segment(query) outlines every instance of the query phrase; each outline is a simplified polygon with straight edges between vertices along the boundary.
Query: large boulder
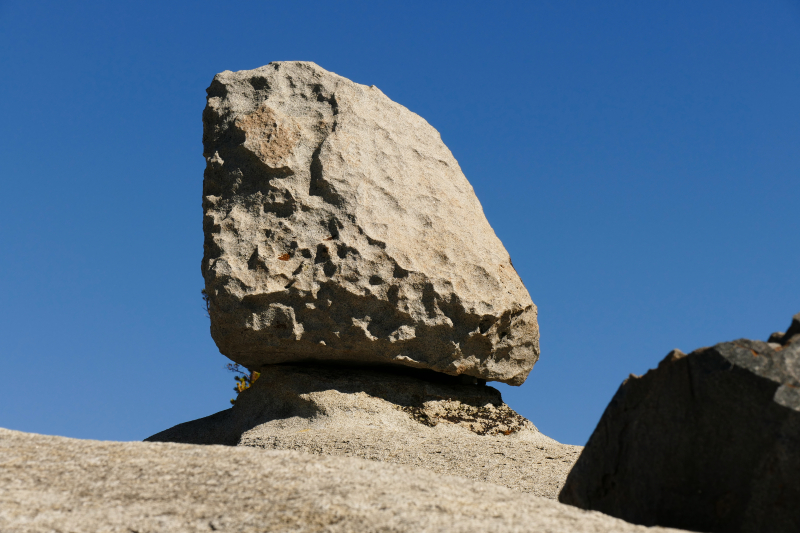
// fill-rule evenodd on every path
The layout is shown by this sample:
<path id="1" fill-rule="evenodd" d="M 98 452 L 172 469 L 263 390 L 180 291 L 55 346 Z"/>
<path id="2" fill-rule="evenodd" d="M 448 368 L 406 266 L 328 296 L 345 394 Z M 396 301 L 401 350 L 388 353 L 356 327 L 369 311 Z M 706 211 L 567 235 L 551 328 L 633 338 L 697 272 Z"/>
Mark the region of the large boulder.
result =
<path id="1" fill-rule="evenodd" d="M 488 223 L 473 190 L 436 130 L 419 116 L 389 99 L 377 87 L 359 85 L 308 62 L 276 62 L 254 70 L 218 73 L 208 90 L 208 102 L 204 114 L 204 154 L 207 160 L 203 196 L 205 244 L 202 266 L 209 303 L 212 335 L 222 354 L 251 369 L 284 362 L 315 361 L 402 365 L 520 385 L 539 357 L 537 312 L 506 251 Z"/>
<path id="2" fill-rule="evenodd" d="M 149 442 L 171 442 L 191 444 L 225 444 L 271 449 L 288 449 L 324 455 L 352 456 L 378 461 L 421 467 L 433 472 L 461 476 L 555 499 L 582 447 L 561 444 L 539 432 L 533 424 L 503 403 L 500 393 L 492 387 L 461 384 L 454 378 L 430 372 L 425 379 L 417 375 L 352 368 L 324 367 L 298 367 L 277 365 L 266 368 L 253 386 L 240 394 L 233 408 L 201 419 L 181 424 L 148 438 Z"/>
<path id="3" fill-rule="evenodd" d="M 710 532 L 800 532 L 800 369 L 800 313 L 785 334 L 773 334 L 770 343 L 743 339 L 693 351 L 689 356 L 676 350 L 643 377 L 632 376 L 624 382 L 610 403 L 571 473 L 558 499 L 584 509 L 597 510 L 642 525 L 661 525 Z"/>
<path id="4" fill-rule="evenodd" d="M 149 533 L 210 532 L 252 533 L 271 532 L 442 532 L 645 533 L 668 532 L 664 529 L 649 530 L 597 513 L 583 511 L 550 500 L 492 485 L 417 469 L 345 457 L 317 456 L 295 452 L 157 443 L 98 442 L 36 435 L 0 429 L 0 531 L 32 533 L 72 532 Z"/>

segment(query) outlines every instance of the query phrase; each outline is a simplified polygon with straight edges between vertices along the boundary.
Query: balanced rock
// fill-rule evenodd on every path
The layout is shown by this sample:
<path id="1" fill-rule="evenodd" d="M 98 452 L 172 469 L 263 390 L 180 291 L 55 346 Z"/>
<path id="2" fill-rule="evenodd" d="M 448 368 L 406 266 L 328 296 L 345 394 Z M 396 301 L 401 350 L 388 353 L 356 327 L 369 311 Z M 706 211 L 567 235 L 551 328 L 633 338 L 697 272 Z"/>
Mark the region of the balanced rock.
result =
<path id="1" fill-rule="evenodd" d="M 457 379 L 429 371 L 425 376 L 365 369 L 330 367 L 301 367 L 277 365 L 268 367 L 254 385 L 240 394 L 233 408 L 202 419 L 184 423 L 150 437 L 147 441 L 195 444 L 219 444 L 300 451 L 323 455 L 348 456 L 419 467 L 442 474 L 455 475 L 500 485 L 519 491 L 555 499 L 582 447 L 561 444 L 539 432 L 533 424 L 503 403 L 500 393 L 492 387 L 460 384 Z"/>
<path id="2" fill-rule="evenodd" d="M 697 350 L 687 355 L 675 349 L 653 371 L 627 379 L 613 398 L 567 480 L 559 500 L 586 509 L 596 510 L 639 524 L 668 526 L 708 532 L 800 532 L 800 359 L 800 313 L 785 335 L 772 335 L 770 343 L 743 339 Z"/>
<path id="3" fill-rule="evenodd" d="M 378 88 L 360 85 L 307 62 L 276 62 L 254 70 L 218 73 L 210 86 L 204 116 L 204 152 L 207 162 L 204 183 L 204 255 L 202 266 L 209 303 L 212 335 L 222 353 L 252 370 L 276 363 L 315 361 L 402 365 L 520 385 L 539 357 L 537 312 L 505 249 L 487 221 L 475 193 L 437 131 L 422 118 L 386 97 Z"/>
<path id="4" fill-rule="evenodd" d="M 550 500 L 492 485 L 416 469 L 345 457 L 324 457 L 296 452 L 153 443 L 87 441 L 0 430 L 0 531 L 34 533 L 65 531 L 76 533 L 174 533 L 212 531 L 244 533 L 279 532 L 447 532 L 640 533 L 668 532 L 664 529 L 645 529 L 599 513 L 587 512 Z"/>

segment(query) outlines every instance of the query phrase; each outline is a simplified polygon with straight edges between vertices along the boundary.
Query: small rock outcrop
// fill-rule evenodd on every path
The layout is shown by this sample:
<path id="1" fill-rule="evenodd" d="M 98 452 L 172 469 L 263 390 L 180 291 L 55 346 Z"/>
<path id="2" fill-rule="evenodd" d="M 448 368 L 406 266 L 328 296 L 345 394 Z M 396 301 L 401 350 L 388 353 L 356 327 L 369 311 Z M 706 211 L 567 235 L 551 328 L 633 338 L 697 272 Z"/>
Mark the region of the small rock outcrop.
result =
<path id="1" fill-rule="evenodd" d="M 800 532 L 800 359 L 800 313 L 785 334 L 773 334 L 767 342 L 742 339 L 697 350 L 687 355 L 675 349 L 653 371 L 626 379 L 610 403 L 560 493 L 559 500 L 581 508 L 595 510 L 639 524 L 668 526 L 707 532 Z"/>
<path id="2" fill-rule="evenodd" d="M 271 449 L 286 449 L 324 455 L 352 456 L 378 461 L 421 467 L 433 472 L 455 475 L 505 486 L 520 491 L 555 499 L 582 448 L 575 446 L 563 445 L 541 434 L 532 423 L 503 403 L 500 393 L 492 387 L 458 383 L 458 379 L 432 372 L 421 373 L 334 367 L 305 367 L 276 365 L 268 367 L 254 385 L 240 394 L 233 408 L 202 419 L 184 423 L 150 437 L 147 441 L 195 444 L 225 444 Z"/>
<path id="3" fill-rule="evenodd" d="M 223 354 L 252 370 L 273 364 L 315 361 L 401 365 L 521 385 L 539 357 L 537 310 L 510 261 L 509 255 L 491 228 L 470 185 L 437 131 L 419 116 L 391 100 L 375 87 L 359 85 L 308 62 L 276 62 L 254 70 L 218 73 L 208 90 L 208 102 L 203 117 L 206 166 L 203 190 L 205 244 L 202 268 L 209 300 L 212 336 Z"/>
<path id="4" fill-rule="evenodd" d="M 345 457 L 316 456 L 297 452 L 154 443 L 88 441 L 29 434 L 0 428 L 0 531 L 33 533 L 68 532 L 170 533 L 204 531 L 247 533 L 276 532 L 521 532 L 538 531 L 552 533 L 667 533 L 667 529 L 645 529 L 599 513 L 582 511 L 550 500 L 492 485 L 417 469 Z"/>

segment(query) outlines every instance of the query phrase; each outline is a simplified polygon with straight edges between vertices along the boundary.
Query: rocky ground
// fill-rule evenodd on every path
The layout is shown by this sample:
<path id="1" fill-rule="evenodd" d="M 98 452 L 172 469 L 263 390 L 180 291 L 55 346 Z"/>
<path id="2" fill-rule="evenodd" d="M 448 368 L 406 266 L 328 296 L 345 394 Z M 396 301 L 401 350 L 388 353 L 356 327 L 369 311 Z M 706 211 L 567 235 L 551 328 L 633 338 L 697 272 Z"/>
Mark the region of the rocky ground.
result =
<path id="1" fill-rule="evenodd" d="M 164 443 L 99 442 L 35 435 L 0 428 L 0 531 L 13 533 L 64 532 L 155 533 L 216 531 L 247 532 L 400 532 L 535 531 L 545 533 L 664 532 L 673 530 L 637 526 L 594 512 L 587 512 L 547 499 L 493 485 L 429 471 L 349 457 L 321 456 L 290 451 L 258 450 L 247 447 L 201 446 Z"/>

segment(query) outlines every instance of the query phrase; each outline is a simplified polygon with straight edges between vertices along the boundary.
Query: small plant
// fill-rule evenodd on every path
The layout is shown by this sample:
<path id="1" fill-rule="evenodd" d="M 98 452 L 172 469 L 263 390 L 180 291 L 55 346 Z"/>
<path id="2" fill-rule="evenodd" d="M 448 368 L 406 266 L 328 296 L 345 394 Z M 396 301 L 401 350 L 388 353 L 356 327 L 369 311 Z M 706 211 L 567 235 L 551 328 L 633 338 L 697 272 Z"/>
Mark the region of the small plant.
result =
<path id="1" fill-rule="evenodd" d="M 259 378 L 260 374 L 259 372 L 251 371 L 242 367 L 237 363 L 230 363 L 225 366 L 230 371 L 237 374 L 234 378 L 236 382 L 234 390 L 237 394 L 237 398 L 240 393 L 247 389 Z M 210 319 L 210 299 L 206 290 L 202 288 L 201 293 L 203 299 L 205 311 L 208 318 Z M 237 399 L 231 399 L 230 404 L 235 405 Z"/>
<path id="2" fill-rule="evenodd" d="M 208 318 L 210 319 L 210 299 L 206 289 L 202 289 L 201 292 L 204 303 L 205 311 Z"/>
<path id="3" fill-rule="evenodd" d="M 252 385 L 260 376 L 259 372 L 244 370 L 242 368 L 238 363 L 229 363 L 226 367 L 228 370 L 238 375 L 235 376 L 236 385 L 233 390 L 238 394 L 251 387 Z M 236 402 L 236 399 L 231 399 L 230 402 L 234 406 Z"/>

